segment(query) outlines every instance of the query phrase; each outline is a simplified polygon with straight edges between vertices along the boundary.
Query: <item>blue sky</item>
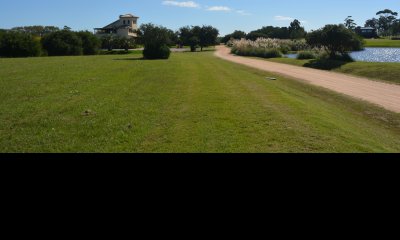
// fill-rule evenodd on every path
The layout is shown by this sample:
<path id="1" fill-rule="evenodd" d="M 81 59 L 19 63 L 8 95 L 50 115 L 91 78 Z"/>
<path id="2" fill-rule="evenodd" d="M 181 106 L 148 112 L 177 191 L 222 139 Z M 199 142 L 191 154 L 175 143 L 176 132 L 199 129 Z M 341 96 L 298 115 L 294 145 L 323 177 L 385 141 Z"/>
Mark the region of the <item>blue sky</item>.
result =
<path id="1" fill-rule="evenodd" d="M 152 22 L 176 30 L 181 26 L 190 25 L 212 25 L 218 28 L 222 35 L 229 33 L 237 29 L 248 32 L 267 25 L 282 26 L 288 26 L 291 20 L 296 18 L 302 21 L 307 30 L 316 29 L 328 23 L 341 23 L 347 16 L 351 15 L 359 25 L 363 25 L 366 19 L 373 17 L 377 11 L 387 8 L 400 12 L 400 0 L 271 0 L 178 0 L 174 1 L 154 0 L 17 0 L 0 0 L 0 28 L 9 28 L 17 26 L 34 25 L 52 25 L 62 27 L 66 25 L 76 30 L 91 30 L 96 27 L 102 27 L 117 19 L 120 14 L 130 13 L 140 16 L 139 24 Z"/>

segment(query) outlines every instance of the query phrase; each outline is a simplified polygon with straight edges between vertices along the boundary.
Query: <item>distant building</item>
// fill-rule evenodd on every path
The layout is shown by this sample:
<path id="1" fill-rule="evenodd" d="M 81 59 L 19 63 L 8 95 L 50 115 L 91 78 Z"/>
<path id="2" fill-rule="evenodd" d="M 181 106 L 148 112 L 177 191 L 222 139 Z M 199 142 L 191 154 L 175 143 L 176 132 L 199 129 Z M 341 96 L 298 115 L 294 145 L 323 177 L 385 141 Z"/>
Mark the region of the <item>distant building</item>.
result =
<path id="1" fill-rule="evenodd" d="M 376 38 L 378 37 L 377 30 L 375 28 L 371 27 L 357 27 L 355 30 L 356 33 L 361 36 L 365 38 Z"/>
<path id="2" fill-rule="evenodd" d="M 140 18 L 131 14 L 126 14 L 124 15 L 120 15 L 119 20 L 116 21 L 102 28 L 95 28 L 95 34 L 100 37 L 111 35 L 130 38 L 137 37 L 137 35 L 135 31 L 138 29 L 137 20 Z"/>

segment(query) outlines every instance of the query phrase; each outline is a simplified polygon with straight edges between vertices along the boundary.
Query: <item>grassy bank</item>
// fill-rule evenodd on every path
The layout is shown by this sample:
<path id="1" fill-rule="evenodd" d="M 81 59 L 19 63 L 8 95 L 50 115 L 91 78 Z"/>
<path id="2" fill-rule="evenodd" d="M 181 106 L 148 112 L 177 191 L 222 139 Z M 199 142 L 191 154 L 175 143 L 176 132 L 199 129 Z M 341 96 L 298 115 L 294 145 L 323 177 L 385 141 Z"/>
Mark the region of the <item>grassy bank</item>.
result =
<path id="1" fill-rule="evenodd" d="M 211 52 L 198 53 L 176 53 L 167 61 L 142 61 L 139 56 L 106 55 L 102 56 L 37 58 L 17 59 L 0 59 L 0 152 L 400 152 L 400 114 L 393 113 L 363 102 L 354 100 L 335 93 L 278 76 L 278 81 L 269 81 L 264 78 L 273 75 L 215 58 Z"/>
<path id="2" fill-rule="evenodd" d="M 378 80 L 393 83 L 400 84 L 400 63 L 381 63 L 359 62 L 350 62 L 350 63 L 338 61 L 327 60 L 323 61 L 311 60 L 301 60 L 286 58 L 267 59 L 270 61 L 288 64 L 313 68 L 326 70 L 330 70 L 336 72 L 350 74 L 354 75 L 368 78 L 374 80 Z"/>
<path id="3" fill-rule="evenodd" d="M 400 48 L 400 40 L 382 39 L 365 39 L 366 43 L 365 47 L 389 47 Z"/>

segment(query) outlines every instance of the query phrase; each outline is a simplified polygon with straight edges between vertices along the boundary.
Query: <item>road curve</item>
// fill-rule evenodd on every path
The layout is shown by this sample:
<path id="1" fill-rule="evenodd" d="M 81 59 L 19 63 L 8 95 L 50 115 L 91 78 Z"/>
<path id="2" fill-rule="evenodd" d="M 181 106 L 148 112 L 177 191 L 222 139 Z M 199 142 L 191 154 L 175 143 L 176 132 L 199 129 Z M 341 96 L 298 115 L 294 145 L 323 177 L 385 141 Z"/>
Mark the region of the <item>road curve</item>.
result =
<path id="1" fill-rule="evenodd" d="M 254 68 L 287 76 L 288 77 L 304 81 L 308 83 L 329 89 L 355 98 L 361 99 L 380 106 L 388 110 L 400 113 L 400 85 L 391 84 L 382 82 L 374 81 L 364 78 L 351 76 L 343 74 L 326 71 L 271 62 L 262 60 L 243 57 L 232 55 L 229 48 L 221 45 L 216 47 L 215 56 L 233 62 L 245 65 Z"/>

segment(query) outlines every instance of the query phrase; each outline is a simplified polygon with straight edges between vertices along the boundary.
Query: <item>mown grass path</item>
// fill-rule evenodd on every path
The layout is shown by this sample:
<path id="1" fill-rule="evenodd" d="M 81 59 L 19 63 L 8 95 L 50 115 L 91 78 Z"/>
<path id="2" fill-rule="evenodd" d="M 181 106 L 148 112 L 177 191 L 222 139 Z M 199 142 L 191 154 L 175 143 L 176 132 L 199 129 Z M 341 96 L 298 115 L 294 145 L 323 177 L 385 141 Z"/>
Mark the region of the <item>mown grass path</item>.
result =
<path id="1" fill-rule="evenodd" d="M 215 58 L 211 52 L 201 53 L 174 53 L 170 60 L 150 61 L 138 60 L 139 56 L 50 57 L 46 58 L 0 59 L 0 152 L 400 152 L 400 115 L 320 88 Z M 267 81 L 266 76 L 277 76 L 279 81 Z"/>

